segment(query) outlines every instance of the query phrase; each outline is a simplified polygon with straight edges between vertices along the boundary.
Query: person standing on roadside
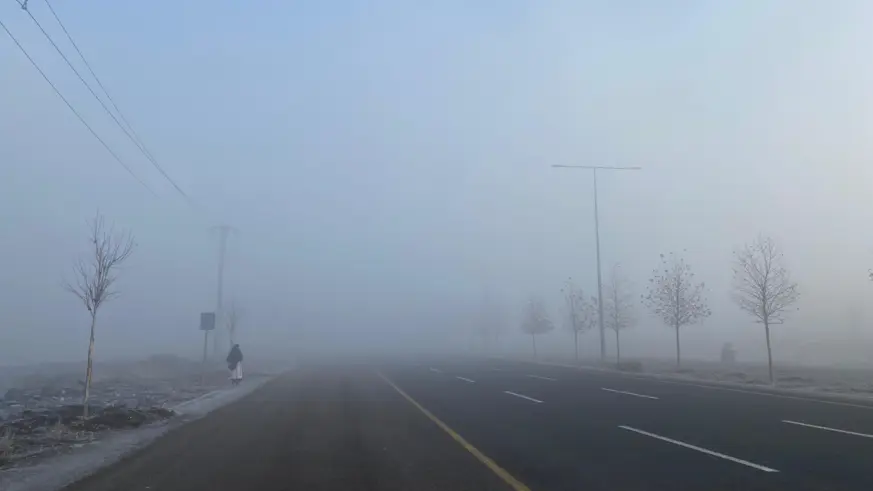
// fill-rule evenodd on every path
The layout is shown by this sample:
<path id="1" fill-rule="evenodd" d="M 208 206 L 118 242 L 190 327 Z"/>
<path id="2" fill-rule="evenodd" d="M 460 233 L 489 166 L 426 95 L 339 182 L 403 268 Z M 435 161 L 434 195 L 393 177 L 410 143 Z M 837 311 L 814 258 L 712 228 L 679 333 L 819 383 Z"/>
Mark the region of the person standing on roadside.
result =
<path id="1" fill-rule="evenodd" d="M 234 344 L 229 353 L 226 359 L 229 369 L 231 373 L 230 378 L 233 385 L 238 385 L 242 379 L 242 365 L 243 355 L 238 344 Z"/>

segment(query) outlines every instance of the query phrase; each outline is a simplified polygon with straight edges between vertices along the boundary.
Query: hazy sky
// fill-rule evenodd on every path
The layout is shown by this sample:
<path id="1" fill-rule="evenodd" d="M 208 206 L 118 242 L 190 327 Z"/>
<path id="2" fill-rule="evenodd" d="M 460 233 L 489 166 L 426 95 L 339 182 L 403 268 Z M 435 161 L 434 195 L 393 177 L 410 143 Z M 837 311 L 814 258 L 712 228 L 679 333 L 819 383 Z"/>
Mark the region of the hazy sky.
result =
<path id="1" fill-rule="evenodd" d="M 848 340 L 847 311 L 861 310 L 873 287 L 864 276 L 873 262 L 870 197 L 873 177 L 872 35 L 868 28 L 873 5 L 864 0 L 632 1 L 260 1 L 123 2 L 54 0 L 52 4 L 123 111 L 160 163 L 199 206 L 190 208 L 123 136 L 13 0 L 1 0 L 0 17 L 72 103 L 159 197 L 153 197 L 123 170 L 78 122 L 4 33 L 0 32 L 0 261 L 0 360 L 7 362 L 82 358 L 87 344 L 87 313 L 61 286 L 73 260 L 86 250 L 86 222 L 97 210 L 137 235 L 138 251 L 120 274 L 121 297 L 106 305 L 98 326 L 98 356 L 124 356 L 166 351 L 197 355 L 197 315 L 215 303 L 216 224 L 227 223 L 240 229 L 230 240 L 226 292 L 245 311 L 241 342 L 274 347 L 294 342 L 293 325 L 356 343 L 447 333 L 487 296 L 502 305 L 513 333 L 528 294 L 544 296 L 557 319 L 561 308 L 560 287 L 568 275 L 594 293 L 594 245 L 590 173 L 548 168 L 552 164 L 639 165 L 644 171 L 600 175 L 603 264 L 620 263 L 640 290 L 662 251 L 682 251 L 709 286 L 713 317 L 685 332 L 688 356 L 712 357 L 725 340 L 741 345 L 741 357 L 756 358 L 763 348 L 761 329 L 729 301 L 730 250 L 764 231 L 780 241 L 804 293 L 799 312 L 776 335 L 784 353 L 801 354 L 810 340 Z M 672 334 L 640 309 L 641 323 L 625 336 L 628 355 L 672 352 Z M 78 62 L 42 0 L 29 0 L 31 12 Z M 566 333 L 555 332 L 552 343 L 565 342 Z"/>

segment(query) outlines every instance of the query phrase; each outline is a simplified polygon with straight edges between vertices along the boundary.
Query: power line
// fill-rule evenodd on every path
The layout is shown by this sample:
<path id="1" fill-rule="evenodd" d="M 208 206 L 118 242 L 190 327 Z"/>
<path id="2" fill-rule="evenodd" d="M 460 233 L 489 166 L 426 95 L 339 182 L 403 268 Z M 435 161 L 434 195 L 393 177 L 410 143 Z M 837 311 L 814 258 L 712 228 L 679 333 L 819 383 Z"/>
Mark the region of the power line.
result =
<path id="1" fill-rule="evenodd" d="M 140 179 L 124 161 L 119 156 L 95 131 L 85 120 L 81 115 L 59 90 L 55 84 L 51 81 L 23 46 L 2 21 L 0 19 L 0 26 L 12 40 L 32 65 L 52 88 L 56 94 L 66 105 L 78 119 L 112 156 L 133 178 L 154 196 L 158 196 L 144 181 Z"/>
<path id="2" fill-rule="evenodd" d="M 26 4 L 22 4 L 22 8 L 27 14 L 77 77 L 85 86 L 91 94 L 98 102 L 115 123 L 146 158 L 175 189 L 181 195 L 191 204 L 193 204 L 188 196 L 158 163 L 152 156 L 139 139 L 134 137 L 109 108 L 74 66 L 41 24 L 27 7 Z M 105 89 L 92 70 L 70 35 L 57 16 L 48 1 L 45 1 L 64 31 L 94 77 L 105 93 Z M 123 114 L 119 110 L 118 112 L 123 118 Z M 106 92 L 108 100 L 111 99 Z"/>
<path id="3" fill-rule="evenodd" d="M 49 10 L 65 34 L 67 38 L 76 51 L 86 67 L 104 94 L 123 121 L 127 126 L 135 138 L 145 147 L 141 139 L 118 106 L 105 87 L 100 79 L 92 68 L 90 64 L 55 11 L 49 0 L 44 0 Z"/>
<path id="4" fill-rule="evenodd" d="M 179 188 L 176 184 L 164 171 L 156 161 L 153 155 L 119 107 L 102 82 L 62 21 L 54 9 L 49 0 L 44 0 L 47 7 L 88 70 L 104 94 L 132 135 L 135 141 L 150 161 L 174 187 L 177 191 L 190 201 L 186 193 Z"/>
<path id="5" fill-rule="evenodd" d="M 82 76 L 52 38 L 33 15 L 25 3 L 22 7 L 31 19 L 81 82 L 85 85 L 88 90 L 122 131 L 137 147 L 150 162 L 185 199 L 191 201 L 187 195 L 152 157 L 150 152 L 142 145 L 138 138 L 134 138 L 96 93 L 91 86 Z M 46 1 L 47 4 L 64 31 L 90 70 L 90 66 L 84 58 L 72 38 L 55 13 L 50 4 Z M 101 85 L 95 74 L 95 79 Z M 124 116 L 119 110 L 119 114 Z M 94 74 L 93 69 L 90 73 Z"/>

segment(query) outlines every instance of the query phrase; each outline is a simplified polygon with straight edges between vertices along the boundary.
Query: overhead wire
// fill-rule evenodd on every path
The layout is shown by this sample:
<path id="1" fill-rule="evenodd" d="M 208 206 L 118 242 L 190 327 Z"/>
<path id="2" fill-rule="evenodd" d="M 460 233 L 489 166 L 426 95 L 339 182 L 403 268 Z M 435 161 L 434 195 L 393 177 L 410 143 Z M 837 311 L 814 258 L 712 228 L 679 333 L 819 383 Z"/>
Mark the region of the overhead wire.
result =
<path id="1" fill-rule="evenodd" d="M 25 4 L 20 4 L 30 18 L 76 76 L 88 90 L 119 128 L 155 168 L 191 206 L 195 205 L 187 194 L 168 174 L 141 142 L 139 138 L 133 136 L 129 130 L 125 127 L 97 94 L 93 88 L 75 67 L 69 59 Z M 70 35 L 47 0 L 46 2 L 54 16 L 93 75 L 94 73 Z M 98 78 L 94 75 L 102 89 L 103 87 Z M 108 99 L 111 99 L 104 88 Z M 119 110 L 119 115 L 123 115 Z"/>
<path id="2" fill-rule="evenodd" d="M 119 116 L 136 139 L 150 156 L 151 154 L 142 142 L 142 140 L 132 126 L 118 106 L 102 82 L 93 69 L 91 65 L 80 49 L 79 47 L 54 9 L 49 0 L 43 0 L 54 18 L 79 56 L 85 66 Z"/>
<path id="3" fill-rule="evenodd" d="M 6 33 L 31 64 L 51 87 L 55 93 L 65 104 L 77 118 L 89 131 L 96 140 L 107 150 L 117 163 L 121 165 L 134 179 L 154 196 L 158 196 L 121 158 L 92 127 L 82 116 L 79 112 L 60 91 L 14 35 L 0 19 L 0 26 Z"/>

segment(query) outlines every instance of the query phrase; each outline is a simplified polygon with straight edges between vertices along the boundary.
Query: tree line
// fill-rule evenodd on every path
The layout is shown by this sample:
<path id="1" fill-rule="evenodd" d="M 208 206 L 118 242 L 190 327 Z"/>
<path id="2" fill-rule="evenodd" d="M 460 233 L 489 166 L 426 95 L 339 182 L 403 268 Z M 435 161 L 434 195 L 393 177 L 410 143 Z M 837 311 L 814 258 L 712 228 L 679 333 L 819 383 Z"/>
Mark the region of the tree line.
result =
<path id="1" fill-rule="evenodd" d="M 620 332 L 637 324 L 636 306 L 640 303 L 674 332 L 676 365 L 681 367 L 681 332 L 685 327 L 700 323 L 711 315 L 705 282 L 698 280 L 691 266 L 680 253 L 660 254 L 659 264 L 648 279 L 645 293 L 638 299 L 632 294 L 632 284 L 622 273 L 617 265 L 613 267 L 609 278 L 602 288 L 603 302 L 603 327 L 615 333 L 616 363 L 621 361 Z M 773 368 L 770 327 L 783 323 L 787 315 L 792 311 L 799 297 L 798 285 L 791 277 L 781 249 L 773 239 L 760 234 L 753 241 L 733 251 L 731 298 L 738 307 L 763 325 L 767 349 L 769 380 L 773 383 Z M 573 333 L 575 358 L 579 358 L 579 336 L 600 325 L 597 296 L 588 296 L 569 278 L 561 289 L 563 295 L 566 326 Z M 531 337 L 534 358 L 536 356 L 536 336 L 551 332 L 555 327 L 541 298 L 531 296 L 520 329 Z"/>

